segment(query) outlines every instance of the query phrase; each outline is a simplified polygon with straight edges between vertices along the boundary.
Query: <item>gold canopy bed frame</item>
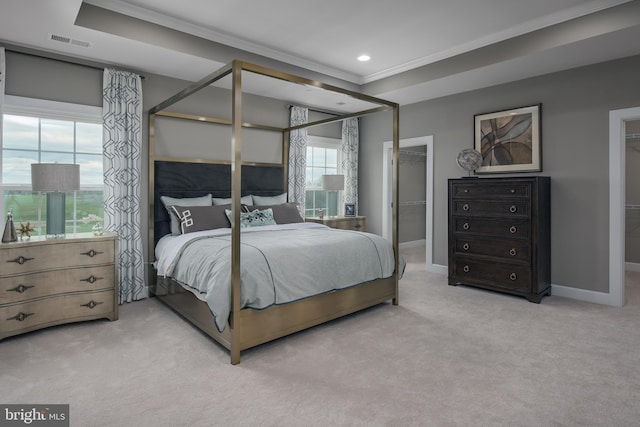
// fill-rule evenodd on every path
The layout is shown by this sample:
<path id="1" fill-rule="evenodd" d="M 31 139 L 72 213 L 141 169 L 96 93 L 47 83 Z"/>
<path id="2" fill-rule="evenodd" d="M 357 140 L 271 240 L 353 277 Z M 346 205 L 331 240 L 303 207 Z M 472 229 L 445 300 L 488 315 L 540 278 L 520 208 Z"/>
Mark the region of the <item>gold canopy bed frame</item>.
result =
<path id="1" fill-rule="evenodd" d="M 399 108 L 398 104 L 316 81 L 239 60 L 235 60 L 149 110 L 149 254 L 154 257 L 156 241 L 167 231 L 159 231 L 155 218 L 163 209 L 159 200 L 160 194 L 156 186 L 161 168 L 173 170 L 175 165 L 186 164 L 189 169 L 209 164 L 228 167 L 230 173 L 231 201 L 231 311 L 226 328 L 221 333 L 217 330 L 207 304 L 169 278 L 161 277 L 151 270 L 152 294 L 230 351 L 231 364 L 239 364 L 241 351 L 258 345 L 390 300 L 394 306 L 398 304 L 399 257 L 398 250 L 398 222 Z M 393 127 L 392 216 L 392 243 L 395 259 L 395 268 L 392 276 L 281 305 L 276 305 L 260 310 L 240 307 L 241 236 L 240 229 L 241 196 L 244 177 L 254 169 L 271 168 L 280 169 L 281 186 L 278 191 L 286 192 L 288 179 L 289 133 L 293 130 L 336 122 L 349 118 L 367 115 L 392 110 Z M 374 107 L 296 126 L 282 127 L 242 122 L 243 101 L 242 81 L 243 71 L 288 82 L 317 88 L 351 97 L 374 105 Z M 198 121 L 231 126 L 231 143 L 232 159 L 227 161 L 156 156 L 156 117 Z M 231 121 L 166 111 L 169 107 L 229 75 L 231 76 Z M 254 128 L 282 133 L 282 164 L 266 164 L 242 162 L 242 128 Z"/>

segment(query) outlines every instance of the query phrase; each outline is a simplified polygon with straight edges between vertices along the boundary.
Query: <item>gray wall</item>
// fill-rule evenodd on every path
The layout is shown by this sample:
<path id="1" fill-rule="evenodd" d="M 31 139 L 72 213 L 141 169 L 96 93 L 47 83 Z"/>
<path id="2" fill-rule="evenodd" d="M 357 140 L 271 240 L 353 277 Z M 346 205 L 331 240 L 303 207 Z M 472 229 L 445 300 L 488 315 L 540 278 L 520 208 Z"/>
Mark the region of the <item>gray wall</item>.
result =
<path id="1" fill-rule="evenodd" d="M 619 60 L 552 74 L 405 106 L 400 110 L 400 139 L 434 134 L 434 264 L 447 265 L 447 179 L 463 176 L 463 171 L 456 166 L 455 158 L 460 149 L 473 147 L 473 115 L 533 104 L 542 103 L 542 133 L 543 175 L 551 176 L 552 185 L 552 242 L 551 247 L 553 284 L 608 293 L 609 220 L 608 161 L 609 110 L 640 106 L 640 56 Z M 381 179 L 379 171 L 382 159 L 382 144 L 391 138 L 388 121 L 364 118 L 361 132 L 364 148 L 361 152 L 360 179 L 363 195 L 361 209 L 368 218 L 368 229 L 379 234 L 381 230 Z"/>
<path id="2" fill-rule="evenodd" d="M 542 103 L 542 120 L 543 174 L 552 177 L 552 280 L 554 284 L 608 293 L 608 125 L 608 114 L 610 110 L 640 106 L 640 56 L 623 59 L 404 106 L 400 113 L 400 138 L 434 135 L 434 263 L 447 265 L 447 215 L 446 184 L 448 178 L 459 177 L 464 173 L 455 165 L 455 156 L 462 149 L 473 145 L 472 121 L 475 114 L 538 103 Z M 6 92 L 11 95 L 26 96 L 92 105 L 101 105 L 102 72 L 97 69 L 7 52 Z M 391 113 L 381 113 L 361 119 L 360 178 L 360 213 L 368 217 L 368 230 L 381 233 L 382 143 L 391 140 Z M 184 88 L 189 83 L 173 79 L 150 75 L 143 83 L 145 110 Z M 245 120 L 269 123 L 280 120 L 285 124 L 288 119 L 287 105 L 273 100 L 257 99 L 247 105 Z M 206 93 L 198 93 L 175 110 L 221 117 L 226 108 L 211 100 Z M 340 131 L 335 125 L 319 132 L 328 136 Z"/>

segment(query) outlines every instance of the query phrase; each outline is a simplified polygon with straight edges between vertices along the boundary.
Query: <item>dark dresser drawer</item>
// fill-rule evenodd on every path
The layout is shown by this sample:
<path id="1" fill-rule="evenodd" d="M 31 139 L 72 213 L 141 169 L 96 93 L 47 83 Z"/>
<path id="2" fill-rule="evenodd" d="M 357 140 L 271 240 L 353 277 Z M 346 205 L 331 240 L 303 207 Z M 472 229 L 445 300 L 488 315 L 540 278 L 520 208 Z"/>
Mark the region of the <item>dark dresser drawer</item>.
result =
<path id="1" fill-rule="evenodd" d="M 516 217 L 529 217 L 530 209 L 528 200 L 514 200 L 510 201 L 496 200 L 467 200 L 461 199 L 453 201 L 453 206 L 454 214 L 458 215 L 481 216 Z"/>
<path id="2" fill-rule="evenodd" d="M 506 259 L 526 264 L 530 264 L 531 260 L 531 248 L 529 242 L 525 240 L 489 239 L 479 239 L 460 237 L 455 240 L 455 250 L 457 254 L 463 254 L 473 256 L 480 256 Z"/>
<path id="3" fill-rule="evenodd" d="M 485 218 L 453 217 L 453 232 L 460 233 L 482 235 L 497 237 L 521 238 L 528 239 L 530 232 L 530 221 L 526 220 L 519 220 L 499 219 Z"/>
<path id="4" fill-rule="evenodd" d="M 478 261 L 471 258 L 458 257 L 454 266 L 456 276 L 462 285 L 468 282 L 485 283 L 496 287 L 523 292 L 528 292 L 530 288 L 531 274 L 529 267 L 520 265 L 502 264 Z"/>
<path id="5" fill-rule="evenodd" d="M 522 198 L 529 199 L 531 195 L 531 183 L 525 182 L 504 182 L 482 183 L 482 185 L 478 185 L 478 181 L 465 180 L 452 183 L 452 192 L 451 196 L 455 198 L 464 198 L 468 197 L 479 198 Z M 485 182 L 487 179 L 483 179 Z"/>

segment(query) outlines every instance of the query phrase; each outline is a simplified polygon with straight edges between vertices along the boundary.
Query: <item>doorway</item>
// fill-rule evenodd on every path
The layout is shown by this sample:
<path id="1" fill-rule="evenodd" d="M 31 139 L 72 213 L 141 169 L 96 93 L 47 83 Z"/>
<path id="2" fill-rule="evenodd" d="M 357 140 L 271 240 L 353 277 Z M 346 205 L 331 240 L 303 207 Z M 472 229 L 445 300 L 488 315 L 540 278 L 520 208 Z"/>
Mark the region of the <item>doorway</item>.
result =
<path id="1" fill-rule="evenodd" d="M 433 265 L 433 154 L 433 135 L 413 138 L 401 139 L 399 143 L 400 150 L 405 152 L 404 156 L 408 159 L 412 158 L 416 161 L 425 162 L 424 195 L 411 194 L 407 200 L 400 199 L 400 209 L 406 209 L 408 214 L 419 212 L 424 212 L 423 218 L 424 224 L 424 239 L 426 250 L 426 267 L 427 271 L 442 273 L 441 269 Z M 393 142 L 388 141 L 383 144 L 383 165 L 382 226 L 382 235 L 387 239 L 391 240 L 392 226 L 392 176 Z M 404 194 L 401 187 L 400 195 Z"/>
<path id="2" fill-rule="evenodd" d="M 609 292 L 608 297 L 604 303 L 615 306 L 623 306 L 625 301 L 625 227 L 626 217 L 625 213 L 626 171 L 626 123 L 640 119 L 640 107 L 610 111 L 609 118 L 609 127 L 610 131 L 609 138 L 609 158 L 610 222 L 609 226 L 610 236 L 609 275 Z"/>

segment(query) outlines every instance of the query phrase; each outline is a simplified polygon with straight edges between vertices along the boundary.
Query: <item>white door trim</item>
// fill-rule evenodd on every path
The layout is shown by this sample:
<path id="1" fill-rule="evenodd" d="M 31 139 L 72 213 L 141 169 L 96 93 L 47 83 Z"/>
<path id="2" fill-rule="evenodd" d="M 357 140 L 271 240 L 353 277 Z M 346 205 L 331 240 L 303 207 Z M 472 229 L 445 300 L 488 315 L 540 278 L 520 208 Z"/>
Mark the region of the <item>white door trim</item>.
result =
<path id="1" fill-rule="evenodd" d="M 640 107 L 630 108 L 610 111 L 609 118 L 610 138 L 609 163 L 610 215 L 609 222 L 610 237 L 609 260 L 609 305 L 618 306 L 623 306 L 625 301 L 625 182 L 626 176 L 625 167 L 626 163 L 625 154 L 626 143 L 625 138 L 625 121 L 636 120 L 640 119 Z"/>
<path id="2" fill-rule="evenodd" d="M 404 139 L 400 139 L 399 144 L 400 148 L 426 145 L 426 220 L 426 264 L 427 271 L 441 272 L 442 271 L 433 265 L 433 167 L 434 163 L 433 148 L 433 135 Z M 383 143 L 383 163 L 382 167 L 383 175 L 382 216 L 382 236 L 390 240 L 391 238 L 391 196 L 390 192 L 392 151 L 393 147 L 393 141 L 388 141 Z"/>

